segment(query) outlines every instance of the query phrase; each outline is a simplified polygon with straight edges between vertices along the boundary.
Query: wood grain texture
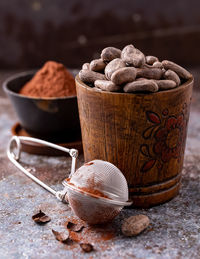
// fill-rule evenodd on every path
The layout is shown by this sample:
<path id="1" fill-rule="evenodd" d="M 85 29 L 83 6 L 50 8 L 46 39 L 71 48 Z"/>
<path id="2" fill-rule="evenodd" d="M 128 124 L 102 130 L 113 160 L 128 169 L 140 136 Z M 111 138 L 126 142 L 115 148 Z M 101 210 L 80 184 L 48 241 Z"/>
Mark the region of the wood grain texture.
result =
<path id="1" fill-rule="evenodd" d="M 172 90 L 159 92 L 150 94 L 133 94 L 101 92 L 89 87 L 80 81 L 77 75 L 76 82 L 79 112 L 85 161 L 89 161 L 95 159 L 100 159 L 108 161 L 116 165 L 124 174 L 128 182 L 130 194 L 136 207 L 148 207 L 162 203 L 174 197 L 178 192 L 181 172 L 183 163 L 190 104 L 192 95 L 193 79 Z"/>

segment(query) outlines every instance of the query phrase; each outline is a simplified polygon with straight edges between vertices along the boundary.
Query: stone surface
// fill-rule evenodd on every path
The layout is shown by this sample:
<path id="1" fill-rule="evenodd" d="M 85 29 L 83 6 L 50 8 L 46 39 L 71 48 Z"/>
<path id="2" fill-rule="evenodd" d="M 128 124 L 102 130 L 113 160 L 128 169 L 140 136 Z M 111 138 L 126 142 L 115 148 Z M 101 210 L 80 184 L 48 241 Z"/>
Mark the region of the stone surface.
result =
<path id="1" fill-rule="evenodd" d="M 92 236 L 99 234 L 92 232 L 90 241 L 94 246 L 95 251 L 85 255 L 81 250 L 77 243 L 71 247 L 58 242 L 54 237 L 51 230 L 62 231 L 65 229 L 64 225 L 67 219 L 74 218 L 73 214 L 68 205 L 60 202 L 51 194 L 46 191 L 26 177 L 13 165 L 8 160 L 6 156 L 6 146 L 11 135 L 10 129 L 16 120 L 15 116 L 8 100 L 4 97 L 0 97 L 0 194 L 1 198 L 0 207 L 0 258 L 59 258 L 91 258 L 91 256 L 97 258 L 160 258 L 200 258 L 200 222 L 199 218 L 200 206 L 200 199 L 199 195 L 200 185 L 200 136 L 199 132 L 200 126 L 200 92 L 195 92 L 192 104 L 184 166 L 181 191 L 179 195 L 168 203 L 146 210 L 124 209 L 111 225 L 110 225 L 114 231 L 114 236 L 105 238 L 99 240 Z M 30 155 L 23 153 L 21 160 L 24 165 L 30 168 L 33 168 L 37 176 L 57 190 L 62 189 L 61 181 L 69 174 L 71 158 L 61 157 L 47 157 Z M 120 232 L 121 224 L 124 218 L 139 214 L 146 214 L 150 219 L 150 226 L 140 235 L 136 237 L 130 238 L 123 237 Z M 43 226 L 35 224 L 31 217 L 41 209 L 50 217 L 52 221 Z M 82 154 L 78 159 L 78 167 L 84 162 Z M 102 226 L 101 231 L 106 232 Z"/>

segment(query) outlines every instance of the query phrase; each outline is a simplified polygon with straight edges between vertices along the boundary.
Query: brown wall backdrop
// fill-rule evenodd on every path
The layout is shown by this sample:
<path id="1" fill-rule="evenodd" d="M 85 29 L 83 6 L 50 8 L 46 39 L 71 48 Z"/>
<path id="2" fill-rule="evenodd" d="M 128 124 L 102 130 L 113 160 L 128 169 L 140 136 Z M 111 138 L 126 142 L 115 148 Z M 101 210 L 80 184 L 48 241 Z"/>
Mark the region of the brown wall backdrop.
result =
<path id="1" fill-rule="evenodd" d="M 40 67 L 47 60 L 54 60 L 59 61 L 70 67 L 79 67 L 82 63 L 97 57 L 101 49 L 106 46 L 111 45 L 122 47 L 126 44 L 132 43 L 145 52 L 145 54 L 152 54 L 156 55 L 162 59 L 170 59 L 188 67 L 199 65 L 200 53 L 199 48 L 200 44 L 200 14 L 199 16 L 200 2 L 197 0 L 171 0 L 167 1 L 153 0 L 103 0 L 99 1 L 91 0 L 51 0 L 0 0 L 0 69 L 20 69 Z"/>

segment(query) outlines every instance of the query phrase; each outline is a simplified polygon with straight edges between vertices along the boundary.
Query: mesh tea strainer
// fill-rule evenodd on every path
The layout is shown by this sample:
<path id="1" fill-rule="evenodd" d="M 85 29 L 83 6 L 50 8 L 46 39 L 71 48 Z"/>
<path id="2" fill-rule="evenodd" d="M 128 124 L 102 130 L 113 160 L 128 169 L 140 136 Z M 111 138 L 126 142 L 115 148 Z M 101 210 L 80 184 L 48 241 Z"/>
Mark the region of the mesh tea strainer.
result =
<path id="1" fill-rule="evenodd" d="M 124 206 L 129 206 L 133 203 L 128 200 L 128 188 L 126 179 L 120 170 L 112 164 L 108 162 L 100 160 L 94 160 L 85 164 L 75 171 L 76 159 L 78 156 L 78 151 L 75 149 L 68 149 L 52 143 L 34 138 L 13 136 L 10 141 L 8 146 L 7 153 L 8 157 L 12 163 L 31 179 L 56 196 L 60 200 L 64 202 L 68 201 L 72 209 L 77 216 L 90 224 L 96 224 L 108 222 L 116 216 Z M 68 178 L 62 182 L 65 187 L 62 191 L 56 191 L 41 181 L 24 168 L 19 162 L 21 151 L 21 141 L 26 141 L 33 142 L 48 146 L 69 153 L 72 158 L 71 172 Z"/>

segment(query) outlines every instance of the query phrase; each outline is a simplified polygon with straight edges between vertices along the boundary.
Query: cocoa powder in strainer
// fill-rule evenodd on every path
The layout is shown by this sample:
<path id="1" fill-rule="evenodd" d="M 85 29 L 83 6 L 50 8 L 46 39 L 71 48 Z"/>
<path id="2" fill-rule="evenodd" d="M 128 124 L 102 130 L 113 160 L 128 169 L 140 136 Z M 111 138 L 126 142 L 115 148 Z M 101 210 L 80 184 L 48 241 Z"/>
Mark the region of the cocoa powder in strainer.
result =
<path id="1" fill-rule="evenodd" d="M 120 170 L 112 164 L 106 161 L 98 160 L 94 160 L 89 163 L 83 165 L 75 172 L 71 175 L 69 181 L 68 179 L 64 185 L 67 187 L 67 194 L 69 203 L 71 207 L 75 214 L 81 219 L 85 221 L 90 224 L 100 224 L 111 221 L 121 210 L 125 206 L 133 204 L 128 199 L 128 189 L 127 182 L 124 176 Z"/>
<path id="2" fill-rule="evenodd" d="M 86 221 L 89 225 L 93 225 L 107 223 L 111 221 L 119 214 L 119 210 L 118 210 L 115 208 L 108 205 L 101 204 L 97 207 L 95 208 L 93 207 L 89 208 L 84 206 L 84 203 L 83 203 L 75 198 L 71 197 L 69 197 L 69 202 L 71 207 L 76 215 L 78 215 L 78 217 L 84 221 Z M 89 216 L 88 210 L 93 210 L 93 211 L 89 217 L 88 214 Z"/>
<path id="3" fill-rule="evenodd" d="M 88 193 L 92 196 L 95 196 L 96 198 L 101 197 L 105 198 L 109 198 L 108 196 L 104 194 L 100 191 L 96 189 L 95 190 L 94 183 L 92 186 L 90 183 L 90 188 L 86 187 L 76 187 L 80 192 L 84 193 L 84 192 Z M 69 184 L 73 186 L 76 186 L 72 183 L 71 183 L 69 178 L 66 179 L 66 180 L 68 183 Z"/>
<path id="4" fill-rule="evenodd" d="M 86 206 L 86 204 L 83 199 L 80 199 L 73 195 L 68 194 L 68 200 L 72 209 L 73 209 L 74 213 L 79 216 L 79 218 L 87 222 L 91 225 L 106 223 L 113 220 L 118 214 L 120 210 L 115 208 L 117 207 L 113 207 L 109 205 L 101 203 L 98 203 L 98 197 L 99 198 L 108 198 L 109 200 L 109 197 L 98 190 L 93 188 L 81 187 L 76 187 L 78 191 L 84 195 L 84 193 L 91 195 L 91 198 L 88 197 L 84 199 L 86 199 L 97 199 L 96 203 L 95 200 L 93 202 L 93 206 L 89 207 Z M 67 179 L 69 185 L 71 185 L 75 187 L 75 185 L 69 181 L 71 179 Z M 89 217 L 89 210 L 91 210 L 91 214 Z"/>

